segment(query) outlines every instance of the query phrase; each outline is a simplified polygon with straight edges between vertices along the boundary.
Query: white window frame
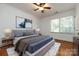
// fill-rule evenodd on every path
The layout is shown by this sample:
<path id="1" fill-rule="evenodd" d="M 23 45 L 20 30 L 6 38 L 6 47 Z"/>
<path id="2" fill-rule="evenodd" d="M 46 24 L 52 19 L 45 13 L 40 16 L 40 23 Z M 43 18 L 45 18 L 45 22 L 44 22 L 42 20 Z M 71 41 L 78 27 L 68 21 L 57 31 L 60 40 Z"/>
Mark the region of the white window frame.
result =
<path id="1" fill-rule="evenodd" d="M 50 29 L 51 33 L 56 33 L 67 34 L 74 34 L 75 32 L 75 16 L 72 16 L 73 18 L 73 23 L 74 27 L 73 25 L 74 32 L 72 33 L 64 32 L 60 32 L 60 22 L 61 20 L 60 19 L 65 17 L 57 18 L 56 18 L 52 20 L 59 19 L 59 32 L 55 32 L 51 31 L 51 20 L 50 23 Z M 66 16 L 69 17 L 70 17 L 70 16 Z"/>

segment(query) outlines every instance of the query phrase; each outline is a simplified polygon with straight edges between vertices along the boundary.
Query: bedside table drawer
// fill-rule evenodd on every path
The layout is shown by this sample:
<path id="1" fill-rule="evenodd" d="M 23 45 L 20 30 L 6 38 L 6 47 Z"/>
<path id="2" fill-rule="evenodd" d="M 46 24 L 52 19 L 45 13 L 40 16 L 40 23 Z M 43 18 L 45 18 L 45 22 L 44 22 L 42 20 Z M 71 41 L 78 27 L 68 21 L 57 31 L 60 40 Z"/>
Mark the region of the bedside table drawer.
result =
<path id="1" fill-rule="evenodd" d="M 2 48 L 4 46 L 8 46 L 13 45 L 13 39 L 8 39 L 2 38 Z"/>
<path id="2" fill-rule="evenodd" d="M 5 40 L 2 40 L 2 43 L 7 42 L 14 41 L 11 39 L 7 40 L 9 39 Z"/>

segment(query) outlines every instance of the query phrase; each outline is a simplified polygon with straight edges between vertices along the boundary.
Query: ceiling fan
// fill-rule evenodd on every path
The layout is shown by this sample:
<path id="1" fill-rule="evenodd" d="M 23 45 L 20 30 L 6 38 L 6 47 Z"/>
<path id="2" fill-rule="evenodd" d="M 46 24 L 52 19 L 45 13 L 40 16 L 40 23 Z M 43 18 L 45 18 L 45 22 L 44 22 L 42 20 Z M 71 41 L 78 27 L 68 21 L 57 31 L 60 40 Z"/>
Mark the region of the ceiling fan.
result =
<path id="1" fill-rule="evenodd" d="M 44 5 L 47 3 L 38 3 L 40 4 L 36 3 L 32 3 L 37 6 L 36 10 L 35 8 L 34 11 L 41 10 L 42 13 L 44 13 L 45 9 L 50 9 L 52 8 Z"/>

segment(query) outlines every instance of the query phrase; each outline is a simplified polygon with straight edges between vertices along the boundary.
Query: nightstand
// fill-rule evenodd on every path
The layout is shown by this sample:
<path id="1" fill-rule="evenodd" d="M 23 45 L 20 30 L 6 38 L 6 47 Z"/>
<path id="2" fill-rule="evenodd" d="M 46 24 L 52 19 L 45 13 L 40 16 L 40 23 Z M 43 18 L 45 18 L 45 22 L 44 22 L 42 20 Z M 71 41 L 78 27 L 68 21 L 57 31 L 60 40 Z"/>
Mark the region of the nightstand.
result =
<path id="1" fill-rule="evenodd" d="M 13 46 L 13 39 L 10 39 L 2 38 L 2 47 L 3 47 L 7 48 Z"/>

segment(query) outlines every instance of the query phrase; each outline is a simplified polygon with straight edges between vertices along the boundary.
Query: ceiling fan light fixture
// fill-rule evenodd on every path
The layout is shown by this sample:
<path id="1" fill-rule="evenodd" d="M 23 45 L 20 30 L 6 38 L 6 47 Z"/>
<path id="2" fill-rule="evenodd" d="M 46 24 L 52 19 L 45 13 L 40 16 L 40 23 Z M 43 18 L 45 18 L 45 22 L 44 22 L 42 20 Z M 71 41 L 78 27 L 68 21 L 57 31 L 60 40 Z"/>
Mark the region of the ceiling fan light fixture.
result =
<path id="1" fill-rule="evenodd" d="M 44 10 L 44 8 L 43 7 L 39 7 L 39 10 Z"/>
<path id="2" fill-rule="evenodd" d="M 46 3 L 42 3 L 38 4 L 39 3 L 32 3 L 37 6 L 37 9 L 34 9 L 34 11 L 40 10 L 43 14 L 45 10 L 50 9 L 52 8 L 48 6 L 47 5 Z"/>

